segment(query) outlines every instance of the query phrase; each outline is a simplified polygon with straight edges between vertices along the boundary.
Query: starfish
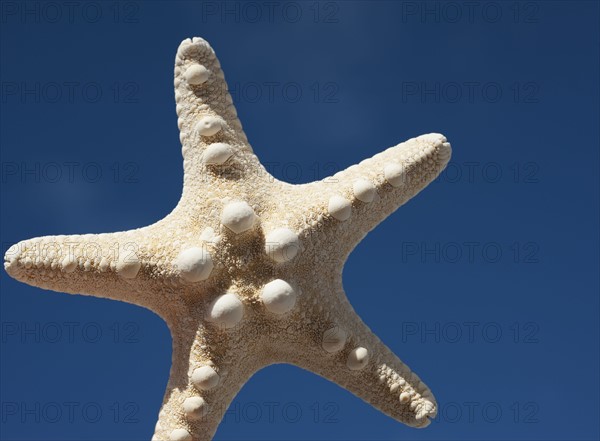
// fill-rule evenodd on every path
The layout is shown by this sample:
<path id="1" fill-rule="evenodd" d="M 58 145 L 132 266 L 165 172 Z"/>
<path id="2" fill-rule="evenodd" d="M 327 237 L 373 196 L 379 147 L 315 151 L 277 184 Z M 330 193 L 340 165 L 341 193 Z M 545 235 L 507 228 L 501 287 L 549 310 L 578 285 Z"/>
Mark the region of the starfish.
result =
<path id="1" fill-rule="evenodd" d="M 198 37 L 184 40 L 176 53 L 174 77 L 176 107 L 184 165 L 184 185 L 180 202 L 168 216 L 152 225 L 130 231 L 101 234 L 47 236 L 19 242 L 6 252 L 4 266 L 9 275 L 27 284 L 55 291 L 114 299 L 149 308 L 165 320 L 171 332 L 173 345 L 172 368 L 152 440 L 190 441 L 211 439 L 234 396 L 256 371 L 274 363 L 291 363 L 331 380 L 397 420 L 414 427 L 426 427 L 438 409 L 429 388 L 377 338 L 351 307 L 342 285 L 342 268 L 349 254 L 369 231 L 436 178 L 450 160 L 451 146 L 440 133 L 415 137 L 321 181 L 298 185 L 281 182 L 269 174 L 255 156 L 240 123 L 216 55 L 208 43 Z"/>

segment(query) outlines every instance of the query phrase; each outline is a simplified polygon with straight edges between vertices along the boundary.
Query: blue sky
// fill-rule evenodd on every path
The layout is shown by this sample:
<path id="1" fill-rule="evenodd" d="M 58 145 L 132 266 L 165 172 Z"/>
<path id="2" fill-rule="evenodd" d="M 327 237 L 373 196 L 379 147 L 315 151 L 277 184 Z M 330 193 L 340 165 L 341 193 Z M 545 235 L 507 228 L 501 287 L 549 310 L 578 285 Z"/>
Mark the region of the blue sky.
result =
<path id="1" fill-rule="evenodd" d="M 350 256 L 344 272 L 344 286 L 354 308 L 381 339 L 424 379 L 438 399 L 441 414 L 428 429 L 418 431 L 393 421 L 338 386 L 293 366 L 272 366 L 256 374 L 237 397 L 216 434 L 219 440 L 590 440 L 599 438 L 598 167 L 599 126 L 598 2 L 450 2 L 285 2 L 268 6 L 268 2 L 5 2 L 0 3 L 1 93 L 1 238 L 4 250 L 19 240 L 42 235 L 117 231 L 145 226 L 165 216 L 175 205 L 181 193 L 182 168 L 172 84 L 174 54 L 181 39 L 198 35 L 209 41 L 219 56 L 243 125 L 256 153 L 277 178 L 302 183 L 322 178 L 411 137 L 430 132 L 443 132 L 453 145 L 453 159 L 443 176 L 368 235 Z M 166 325 L 153 313 L 125 303 L 45 291 L 18 283 L 1 272 L 1 354 L 1 440 L 137 440 L 150 439 L 170 370 L 170 338 Z"/>

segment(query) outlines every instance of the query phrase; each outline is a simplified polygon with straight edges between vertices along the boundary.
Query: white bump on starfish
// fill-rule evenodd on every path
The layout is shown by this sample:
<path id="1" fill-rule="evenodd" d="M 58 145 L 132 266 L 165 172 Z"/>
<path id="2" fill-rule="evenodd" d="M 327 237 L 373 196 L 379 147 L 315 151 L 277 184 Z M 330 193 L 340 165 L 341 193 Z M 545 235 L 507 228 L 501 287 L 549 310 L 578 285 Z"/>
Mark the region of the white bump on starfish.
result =
<path id="1" fill-rule="evenodd" d="M 209 145 L 204 153 L 203 158 L 205 164 L 216 165 L 220 165 L 226 162 L 233 154 L 233 149 L 229 144 L 225 143 L 214 143 Z"/>
<path id="2" fill-rule="evenodd" d="M 329 200 L 328 207 L 328 211 L 331 216 L 340 221 L 345 221 L 349 219 L 351 215 L 351 202 L 347 199 L 338 195 L 333 195 Z"/>
<path id="3" fill-rule="evenodd" d="M 202 248 L 198 247 L 191 247 L 180 252 L 174 263 L 182 278 L 189 282 L 196 282 L 204 280 L 208 278 L 214 266 L 212 258 L 209 252 Z"/>
<path id="4" fill-rule="evenodd" d="M 200 419 L 207 413 L 208 409 L 206 403 L 204 399 L 200 397 L 188 397 L 184 402 L 182 406 L 187 419 L 191 421 L 195 421 Z"/>
<path id="5" fill-rule="evenodd" d="M 192 85 L 199 85 L 204 83 L 208 80 L 209 76 L 209 71 L 203 65 L 197 64 L 192 64 L 185 72 L 184 76 L 187 82 Z"/>
<path id="6" fill-rule="evenodd" d="M 227 204 L 224 208 L 221 215 L 221 222 L 228 228 L 235 233 L 238 234 L 248 230 L 252 228 L 255 222 L 257 217 L 253 209 L 245 201 L 235 201 Z"/>
<path id="7" fill-rule="evenodd" d="M 267 310 L 275 314 L 281 315 L 290 311 L 295 306 L 297 294 L 291 285 L 285 281 L 280 279 L 276 279 L 266 284 L 263 288 L 261 294 L 261 299 Z"/>
<path id="8" fill-rule="evenodd" d="M 126 252 L 125 255 L 120 257 L 116 264 L 116 271 L 118 275 L 126 279 L 132 279 L 136 277 L 141 267 L 141 262 L 135 253 Z"/>
<path id="9" fill-rule="evenodd" d="M 404 184 L 406 177 L 405 168 L 401 164 L 393 163 L 385 166 L 384 170 L 384 174 L 386 181 L 390 183 L 394 187 L 399 187 Z"/>
<path id="10" fill-rule="evenodd" d="M 212 389 L 218 385 L 220 377 L 216 371 L 212 367 L 208 366 L 203 366 L 194 370 L 191 377 L 191 380 L 195 387 L 201 390 L 208 390 Z"/>
<path id="11" fill-rule="evenodd" d="M 390 387 L 390 391 L 393 395 L 395 393 L 399 390 L 400 386 L 399 383 L 393 383 Z"/>
<path id="12" fill-rule="evenodd" d="M 409 393 L 405 392 L 402 392 L 399 397 L 399 401 L 402 403 L 406 403 L 410 401 L 411 397 Z"/>
<path id="13" fill-rule="evenodd" d="M 224 122 L 221 118 L 212 116 L 205 116 L 200 119 L 196 125 L 196 130 L 200 135 L 205 136 L 213 136 L 223 129 Z"/>
<path id="14" fill-rule="evenodd" d="M 187 430 L 180 428 L 176 429 L 174 429 L 170 434 L 170 441 L 193 441 L 193 437 L 192 436 Z"/>
<path id="15" fill-rule="evenodd" d="M 98 267 L 101 272 L 105 272 L 106 271 L 110 268 L 110 264 L 109 260 L 105 257 L 102 257 L 99 263 Z"/>
<path id="16" fill-rule="evenodd" d="M 209 307 L 206 318 L 208 321 L 216 324 L 223 328 L 228 329 L 234 327 L 242 320 L 244 313 L 244 308 L 243 304 L 236 294 L 232 293 L 226 293 L 226 294 L 219 296 Z"/>
<path id="17" fill-rule="evenodd" d="M 327 352 L 332 353 L 338 352 L 344 347 L 347 339 L 347 334 L 341 327 L 336 326 L 327 330 L 323 333 L 322 344 L 323 349 Z"/>
<path id="18" fill-rule="evenodd" d="M 298 235 L 288 228 L 279 228 L 268 233 L 265 239 L 265 251 L 269 257 L 279 263 L 283 263 L 289 261 L 295 257 L 299 250 L 300 244 Z"/>
<path id="19" fill-rule="evenodd" d="M 348 356 L 346 364 L 349 369 L 354 371 L 363 369 L 368 363 L 369 359 L 369 353 L 367 349 L 363 347 L 357 347 L 350 352 Z"/>
<path id="20" fill-rule="evenodd" d="M 69 273 L 73 272 L 77 267 L 77 261 L 74 257 L 69 255 L 65 257 L 61 263 L 62 268 L 64 272 Z M 28 262 L 26 263 L 30 266 L 32 265 Z"/>
<path id="21" fill-rule="evenodd" d="M 353 184 L 353 193 L 356 198 L 362 202 L 369 203 L 373 201 L 376 193 L 376 189 L 372 182 L 365 179 L 357 179 Z"/>

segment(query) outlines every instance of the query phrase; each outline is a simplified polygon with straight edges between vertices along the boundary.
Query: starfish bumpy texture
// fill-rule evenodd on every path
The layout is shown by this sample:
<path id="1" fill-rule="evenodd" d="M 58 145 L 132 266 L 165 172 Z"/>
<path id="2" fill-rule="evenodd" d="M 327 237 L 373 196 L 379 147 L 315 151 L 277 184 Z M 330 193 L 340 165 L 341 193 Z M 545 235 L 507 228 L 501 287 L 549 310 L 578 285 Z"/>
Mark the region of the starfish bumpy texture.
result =
<path id="1" fill-rule="evenodd" d="M 343 290 L 341 276 L 346 257 L 369 231 L 436 178 L 450 160 L 451 146 L 441 134 L 430 134 L 413 138 L 324 180 L 300 185 L 285 184 L 269 174 L 255 156 L 242 129 L 217 58 L 206 40 L 197 38 L 183 40 L 175 57 L 175 96 L 184 164 L 184 191 L 176 208 L 165 219 L 143 228 L 117 233 L 41 237 L 20 242 L 6 252 L 4 268 L 16 280 L 46 289 L 120 300 L 149 308 L 165 320 L 172 334 L 173 354 L 170 377 L 152 440 L 190 441 L 211 439 L 234 396 L 255 371 L 274 363 L 290 363 L 323 376 L 345 388 L 393 418 L 414 427 L 426 427 L 438 408 L 427 386 L 377 338 L 355 313 Z"/>

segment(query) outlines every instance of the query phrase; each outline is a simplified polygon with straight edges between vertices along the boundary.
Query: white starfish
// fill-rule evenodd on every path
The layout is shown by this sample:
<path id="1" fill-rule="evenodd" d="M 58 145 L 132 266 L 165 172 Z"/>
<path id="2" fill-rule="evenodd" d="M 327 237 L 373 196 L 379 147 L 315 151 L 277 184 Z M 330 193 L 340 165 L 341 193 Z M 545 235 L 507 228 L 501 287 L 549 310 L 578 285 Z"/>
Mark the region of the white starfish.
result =
<path id="1" fill-rule="evenodd" d="M 374 227 L 438 176 L 449 160 L 452 149 L 441 134 L 430 134 L 411 139 L 322 181 L 299 185 L 286 184 L 270 176 L 254 155 L 238 119 L 217 58 L 206 41 L 198 38 L 181 42 L 175 61 L 175 97 L 184 161 L 184 184 L 182 198 L 171 214 L 151 226 L 125 232 L 36 238 L 15 244 L 6 254 L 4 267 L 12 277 L 29 284 L 51 290 L 104 297 L 133 303 L 153 310 L 167 322 L 173 338 L 173 356 L 170 377 L 153 440 L 210 440 L 234 396 L 255 371 L 274 363 L 292 363 L 332 380 L 397 420 L 415 427 L 425 427 L 438 410 L 430 390 L 374 335 L 353 310 L 343 290 L 341 276 L 345 260 L 357 243 Z"/>

